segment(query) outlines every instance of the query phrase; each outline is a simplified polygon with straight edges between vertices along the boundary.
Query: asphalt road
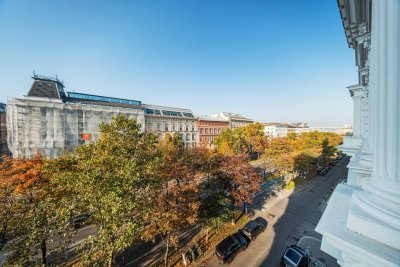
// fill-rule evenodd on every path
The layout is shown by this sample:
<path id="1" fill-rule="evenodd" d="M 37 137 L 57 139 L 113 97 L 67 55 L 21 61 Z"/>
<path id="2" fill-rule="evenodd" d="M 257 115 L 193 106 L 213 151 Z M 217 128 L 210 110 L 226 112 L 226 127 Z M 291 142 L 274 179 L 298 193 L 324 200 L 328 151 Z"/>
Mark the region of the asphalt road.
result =
<path id="1" fill-rule="evenodd" d="M 258 196 L 255 200 L 254 204 L 256 211 L 256 216 L 264 217 L 269 223 L 266 230 L 258 236 L 256 240 L 252 242 L 246 250 L 238 254 L 231 264 L 231 266 L 269 266 L 280 266 L 280 258 L 287 246 L 295 244 L 303 237 L 310 237 L 317 241 L 321 239 L 321 235 L 315 232 L 314 230 L 321 216 L 327 200 L 330 194 L 338 182 L 347 175 L 347 165 L 349 161 L 349 156 L 342 160 L 324 176 L 315 175 L 311 180 L 304 182 L 298 186 L 291 192 L 272 192 L 277 195 L 271 198 L 271 192 Z M 334 258 L 319 250 L 318 244 L 312 248 L 314 257 L 329 267 L 334 267 L 339 266 Z M 220 266 L 215 254 L 206 266 Z"/>

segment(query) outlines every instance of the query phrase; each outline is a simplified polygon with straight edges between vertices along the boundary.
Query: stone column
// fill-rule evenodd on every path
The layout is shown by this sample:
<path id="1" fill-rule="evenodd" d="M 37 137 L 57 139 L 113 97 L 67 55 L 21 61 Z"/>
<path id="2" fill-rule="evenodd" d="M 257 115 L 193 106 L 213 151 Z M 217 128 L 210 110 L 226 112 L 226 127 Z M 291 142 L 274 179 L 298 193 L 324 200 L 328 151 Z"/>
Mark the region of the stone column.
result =
<path id="1" fill-rule="evenodd" d="M 353 99 L 354 104 L 353 117 L 353 137 L 358 138 L 362 137 L 361 136 L 362 114 L 362 107 L 361 102 L 364 95 L 365 89 L 362 85 L 355 85 L 347 87 L 348 88 Z"/>
<path id="2" fill-rule="evenodd" d="M 400 114 L 400 0 L 373 0 L 372 15 L 372 24 L 369 98 L 370 123 L 369 128 L 371 133 L 369 147 L 369 151 L 373 156 L 371 178 L 361 181 L 361 190 L 353 192 L 347 225 L 351 230 L 395 249 L 400 250 Z"/>

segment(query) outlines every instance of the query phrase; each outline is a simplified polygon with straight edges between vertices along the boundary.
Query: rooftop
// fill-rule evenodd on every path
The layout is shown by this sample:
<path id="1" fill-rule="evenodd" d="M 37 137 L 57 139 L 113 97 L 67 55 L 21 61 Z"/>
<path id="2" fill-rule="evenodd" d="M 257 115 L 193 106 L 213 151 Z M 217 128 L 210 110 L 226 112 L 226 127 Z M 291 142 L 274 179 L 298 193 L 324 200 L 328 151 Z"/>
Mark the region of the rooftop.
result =
<path id="1" fill-rule="evenodd" d="M 89 104 L 112 106 L 131 108 L 142 108 L 142 102 L 137 100 L 133 100 L 111 97 L 102 96 L 76 92 L 64 92 L 64 83 L 59 80 L 57 76 L 53 77 L 41 75 L 34 73 L 33 77 L 34 81 L 27 95 L 28 96 L 50 98 L 60 99 L 64 102 L 77 102 Z"/>
<path id="2" fill-rule="evenodd" d="M 221 112 L 216 114 L 210 115 L 210 117 L 215 118 L 225 118 L 237 120 L 249 121 L 253 122 L 253 120 L 249 118 L 242 116 L 244 115 L 228 112 Z"/>
<path id="3" fill-rule="evenodd" d="M 128 105 L 138 105 L 138 106 L 142 105 L 141 101 L 135 100 L 131 100 L 119 98 L 101 96 L 74 92 L 67 92 L 67 99 L 70 101 L 82 100 L 97 101 L 107 103 L 125 104 Z"/>
<path id="4" fill-rule="evenodd" d="M 166 116 L 181 117 L 190 118 L 194 118 L 193 112 L 189 109 L 178 108 L 162 106 L 158 106 L 154 105 L 144 104 L 144 110 L 145 114 L 152 115 Z"/>

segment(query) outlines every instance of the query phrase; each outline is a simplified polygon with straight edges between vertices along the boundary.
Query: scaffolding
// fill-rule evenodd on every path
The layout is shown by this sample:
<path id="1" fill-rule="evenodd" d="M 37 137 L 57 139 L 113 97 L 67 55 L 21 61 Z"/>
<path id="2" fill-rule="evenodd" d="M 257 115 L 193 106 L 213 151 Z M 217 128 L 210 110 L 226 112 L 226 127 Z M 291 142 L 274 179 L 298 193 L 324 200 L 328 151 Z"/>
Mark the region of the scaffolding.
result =
<path id="1" fill-rule="evenodd" d="M 10 99 L 7 106 L 7 116 L 8 146 L 14 157 L 22 157 L 31 158 L 37 153 L 41 153 L 44 157 L 52 158 L 57 157 L 68 151 L 72 151 L 80 144 L 97 140 L 99 136 L 99 126 L 101 122 L 111 122 L 112 117 L 118 114 L 122 114 L 129 118 L 137 119 L 138 124 L 142 125 L 142 130 L 144 130 L 144 113 L 142 109 L 118 107 L 112 106 L 86 104 L 74 102 L 64 102 L 60 99 L 56 99 L 39 97 L 26 97 L 22 99 Z"/>

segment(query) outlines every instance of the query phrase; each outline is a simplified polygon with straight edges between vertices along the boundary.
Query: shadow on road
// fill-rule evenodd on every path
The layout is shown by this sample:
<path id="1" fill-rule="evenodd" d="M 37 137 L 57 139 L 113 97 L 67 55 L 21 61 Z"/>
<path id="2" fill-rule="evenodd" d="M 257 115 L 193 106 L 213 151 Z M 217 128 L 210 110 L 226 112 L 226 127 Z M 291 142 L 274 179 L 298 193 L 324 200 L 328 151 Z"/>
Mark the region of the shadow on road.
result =
<path id="1" fill-rule="evenodd" d="M 117 259 L 116 266 L 120 267 L 125 266 L 129 267 L 138 266 L 151 266 L 163 259 L 165 252 L 165 246 L 160 236 L 153 242 L 147 242 L 138 244 L 125 250 Z M 184 231 L 180 236 L 178 248 L 174 249 L 169 249 L 172 254 L 175 250 L 179 250 L 182 248 L 196 236 L 200 230 L 200 228 L 193 226 Z M 169 263 L 172 264 L 172 262 Z"/>
<path id="2" fill-rule="evenodd" d="M 310 179 L 296 186 L 288 198 L 287 196 L 285 201 L 281 201 L 281 216 L 276 218 L 273 227 L 274 236 L 271 248 L 263 260 L 258 266 L 280 266 L 280 259 L 287 247 L 297 243 L 302 236 L 309 236 L 321 240 L 322 236 L 314 230 L 318 223 L 322 215 L 323 209 L 330 194 L 339 181 L 347 174 L 347 167 L 348 159 L 341 161 L 339 166 L 335 167 L 324 176 L 315 175 Z M 316 245 L 314 253 L 318 260 L 330 267 L 339 266 L 334 258 L 321 251 L 319 246 Z"/>

